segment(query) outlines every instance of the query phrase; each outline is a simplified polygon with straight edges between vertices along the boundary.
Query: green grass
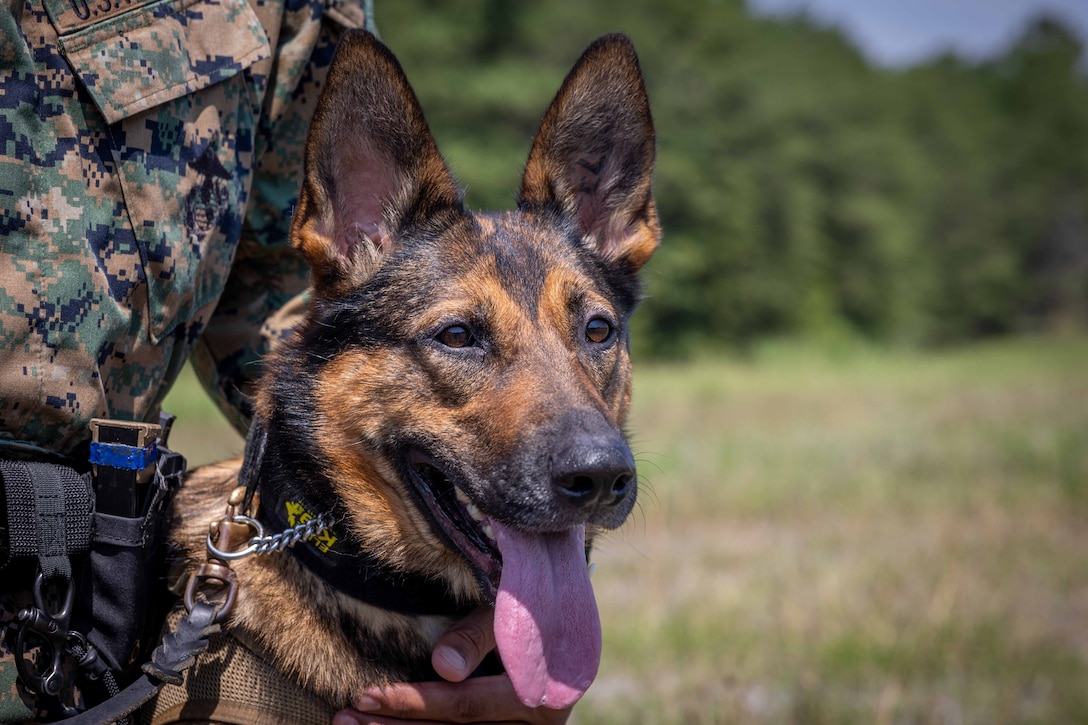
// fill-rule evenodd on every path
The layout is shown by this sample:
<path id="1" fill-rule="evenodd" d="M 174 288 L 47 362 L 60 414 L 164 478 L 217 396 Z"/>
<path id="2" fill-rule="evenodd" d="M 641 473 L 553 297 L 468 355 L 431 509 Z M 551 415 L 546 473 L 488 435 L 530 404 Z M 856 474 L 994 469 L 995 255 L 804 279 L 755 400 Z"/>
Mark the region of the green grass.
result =
<path id="1" fill-rule="evenodd" d="M 766 347 L 745 363 L 709 359 L 685 366 L 637 368 L 634 421 L 644 489 L 640 512 L 626 528 L 599 547 L 595 580 L 605 625 L 605 658 L 600 677 L 576 713 L 580 723 L 1088 723 L 1088 342 L 1032 339 L 930 355 L 886 354 L 864 349 L 833 356 L 786 344 Z"/>
<path id="2" fill-rule="evenodd" d="M 164 402 L 163 408 L 178 417 L 169 436 L 171 448 L 180 452 L 186 457 L 189 468 L 238 456 L 244 451 L 244 441 L 239 433 L 234 430 L 205 392 L 192 370 L 187 364 Z"/>
<path id="3" fill-rule="evenodd" d="M 856 349 L 829 353 L 787 343 L 764 345 L 746 360 L 708 359 L 681 365 L 636 365 L 635 407 L 630 425 L 640 466 L 640 504 L 629 524 L 598 544 L 594 578 L 605 628 L 605 652 L 599 679 L 576 710 L 575 723 L 848 723 L 975 724 L 1088 722 L 1088 340 L 1027 339 L 926 355 Z M 178 424 L 195 426 L 202 456 L 240 452 L 240 442 L 222 433 L 215 411 Z M 198 398 L 188 386 L 174 394 Z"/>

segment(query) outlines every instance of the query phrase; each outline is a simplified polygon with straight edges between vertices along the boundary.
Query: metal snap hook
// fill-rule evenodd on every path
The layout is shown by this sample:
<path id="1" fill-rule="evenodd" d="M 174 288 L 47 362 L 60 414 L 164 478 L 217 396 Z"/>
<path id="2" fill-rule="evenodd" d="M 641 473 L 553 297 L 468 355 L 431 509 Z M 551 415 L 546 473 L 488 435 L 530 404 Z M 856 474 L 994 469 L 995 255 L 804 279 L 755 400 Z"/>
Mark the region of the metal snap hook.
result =
<path id="1" fill-rule="evenodd" d="M 71 580 L 58 577 L 47 577 L 39 569 L 33 588 L 34 607 L 24 609 L 17 614 L 18 625 L 14 653 L 17 672 L 27 689 L 39 694 L 58 695 L 63 685 L 63 659 L 69 634 L 68 625 L 74 600 L 74 585 Z M 44 593 L 46 584 L 50 579 L 61 579 L 66 586 L 60 610 L 52 613 L 46 605 Z M 49 665 L 41 670 L 37 668 L 30 653 L 31 647 L 30 636 L 34 636 L 43 642 L 33 645 L 41 648 Z"/>
<path id="2" fill-rule="evenodd" d="M 184 602 L 187 612 L 191 614 L 195 604 L 198 587 L 207 582 L 217 582 L 221 585 L 226 587 L 226 594 L 225 599 L 216 612 L 214 622 L 222 622 L 230 615 L 235 602 L 237 587 L 236 575 L 229 565 L 210 561 L 204 563 L 199 569 L 192 573 L 188 581 L 184 597 Z"/>
<path id="3" fill-rule="evenodd" d="M 255 532 L 245 547 L 237 551 L 226 551 L 216 547 L 216 539 L 210 531 L 207 537 L 206 545 L 210 556 L 225 561 L 231 561 L 243 558 L 256 552 L 258 547 L 256 541 L 264 537 L 264 529 L 262 524 L 252 517 L 241 515 L 233 515 L 230 520 L 230 524 L 243 524 L 248 526 Z"/>

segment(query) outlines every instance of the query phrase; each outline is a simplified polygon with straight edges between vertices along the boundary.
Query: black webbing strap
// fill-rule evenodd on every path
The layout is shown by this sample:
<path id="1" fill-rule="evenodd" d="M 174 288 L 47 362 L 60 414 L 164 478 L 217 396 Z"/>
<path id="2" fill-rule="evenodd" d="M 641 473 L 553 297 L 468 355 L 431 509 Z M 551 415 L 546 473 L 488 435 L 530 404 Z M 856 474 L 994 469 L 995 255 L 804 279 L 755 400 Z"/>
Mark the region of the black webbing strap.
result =
<path id="1" fill-rule="evenodd" d="M 207 648 L 209 637 L 219 632 L 220 626 L 217 622 L 218 606 L 202 601 L 196 601 L 192 611 L 180 619 L 175 631 L 165 636 L 162 643 L 153 652 L 151 661 L 143 666 L 144 674 L 118 694 L 85 712 L 63 721 L 67 725 L 98 725 L 115 722 L 130 714 L 154 697 L 165 684 L 181 684 L 183 672 L 193 664 L 198 654 Z"/>
<path id="2" fill-rule="evenodd" d="M 257 490 L 264 456 L 267 443 L 267 431 L 260 417 L 254 413 L 247 436 L 243 463 L 238 476 L 238 485 L 245 487 L 246 491 L 242 508 L 243 512 L 251 510 L 253 498 Z"/>
<path id="3" fill-rule="evenodd" d="M 57 576 L 71 578 L 70 556 L 89 552 L 92 530 L 92 516 L 93 500 L 89 475 L 79 474 L 69 466 L 42 462 L 11 460 L 0 460 L 0 475 L 5 492 L 7 514 L 8 546 L 7 560 L 0 563 L 0 568 L 16 558 L 37 557 L 42 574 L 48 579 Z"/>

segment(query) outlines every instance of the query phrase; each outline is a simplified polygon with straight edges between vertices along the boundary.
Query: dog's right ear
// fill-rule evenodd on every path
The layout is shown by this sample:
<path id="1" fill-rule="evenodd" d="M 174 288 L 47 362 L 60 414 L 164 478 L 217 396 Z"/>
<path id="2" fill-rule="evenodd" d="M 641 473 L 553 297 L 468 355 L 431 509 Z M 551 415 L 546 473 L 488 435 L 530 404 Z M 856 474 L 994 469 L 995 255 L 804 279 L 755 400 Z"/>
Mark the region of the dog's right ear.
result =
<path id="1" fill-rule="evenodd" d="M 348 31 L 341 39 L 315 112 L 306 145 L 305 176 L 291 229 L 292 243 L 303 252 L 311 264 L 315 292 L 322 296 L 333 296 L 349 291 L 366 280 L 397 242 L 409 235 L 439 232 L 465 216 L 461 194 L 432 137 L 421 108 L 398 61 L 382 43 L 365 31 Z"/>

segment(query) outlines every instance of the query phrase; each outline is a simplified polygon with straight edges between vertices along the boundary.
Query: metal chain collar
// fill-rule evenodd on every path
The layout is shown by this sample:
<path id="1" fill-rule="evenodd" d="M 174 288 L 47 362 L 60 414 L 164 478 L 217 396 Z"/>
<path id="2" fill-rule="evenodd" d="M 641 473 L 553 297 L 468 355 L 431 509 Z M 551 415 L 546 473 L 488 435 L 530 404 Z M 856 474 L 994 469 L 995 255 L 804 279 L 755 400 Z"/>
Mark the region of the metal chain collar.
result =
<path id="1" fill-rule="evenodd" d="M 227 509 L 223 518 L 212 523 L 206 541 L 207 561 L 189 575 L 185 590 L 184 599 L 187 610 L 192 611 L 199 590 L 204 587 L 214 590 L 223 601 L 217 612 L 216 621 L 225 621 L 233 607 L 237 589 L 237 580 L 231 562 L 256 554 L 264 554 L 280 551 L 327 528 L 333 524 L 331 516 L 323 514 L 273 535 L 266 535 L 262 524 L 255 519 L 242 513 L 246 491 L 245 487 L 237 487 L 230 493 Z M 236 548 L 248 531 L 254 532 L 242 548 Z M 258 504 L 253 500 L 253 508 Z"/>
<path id="2" fill-rule="evenodd" d="M 236 551 L 223 551 L 216 546 L 211 533 L 208 534 L 207 545 L 209 553 L 215 557 L 227 561 L 237 560 L 252 555 L 266 554 L 280 551 L 300 541 L 315 535 L 332 524 L 331 516 L 324 513 L 276 534 L 266 535 L 262 524 L 254 518 L 239 514 L 231 517 L 231 523 L 247 525 L 257 533 L 248 540 L 246 547 Z"/>

